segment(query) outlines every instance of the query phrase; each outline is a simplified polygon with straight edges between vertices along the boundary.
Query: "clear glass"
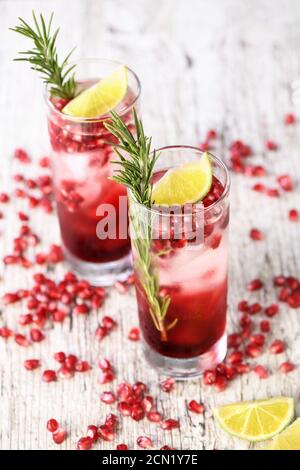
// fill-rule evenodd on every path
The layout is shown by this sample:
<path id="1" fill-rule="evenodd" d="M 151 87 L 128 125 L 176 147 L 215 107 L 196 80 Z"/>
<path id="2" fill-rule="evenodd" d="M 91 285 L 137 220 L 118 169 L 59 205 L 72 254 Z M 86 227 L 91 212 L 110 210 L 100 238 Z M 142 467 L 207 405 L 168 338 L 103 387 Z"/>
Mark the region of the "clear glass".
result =
<path id="1" fill-rule="evenodd" d="M 204 370 L 212 368 L 225 358 L 227 344 L 226 329 L 229 202 L 229 175 L 224 163 L 212 155 L 213 181 L 210 192 L 200 203 L 179 208 L 174 207 L 171 212 L 165 208 L 155 207 L 148 209 L 136 202 L 130 193 L 129 198 L 130 230 L 136 279 L 136 289 L 140 326 L 142 331 L 145 356 L 153 367 L 168 375 L 182 379 L 199 376 Z M 192 163 L 201 158 L 202 152 L 196 148 L 185 146 L 175 146 L 159 149 L 160 154 L 154 176 L 154 182 L 161 178 L 167 169 L 173 168 L 184 163 Z M 164 317 L 163 303 L 169 303 Z"/>
<path id="2" fill-rule="evenodd" d="M 111 285 L 117 280 L 125 280 L 132 269 L 130 246 L 127 224 L 127 213 L 125 208 L 125 217 L 121 218 L 120 213 L 126 202 L 127 193 L 124 187 L 109 179 L 115 167 L 110 161 L 116 157 L 110 144 L 116 140 L 105 128 L 104 123 L 110 118 L 107 114 L 94 119 L 67 116 L 60 111 L 66 105 L 66 100 L 50 99 L 46 91 L 46 98 L 48 113 L 48 127 L 52 153 L 52 161 L 55 195 L 63 247 L 66 259 L 72 269 L 95 285 Z M 116 62 L 102 59 L 84 59 L 76 62 L 76 77 L 78 85 L 83 87 L 96 82 L 116 69 L 120 64 Z M 140 91 L 140 81 L 132 70 L 128 69 L 128 92 L 116 110 L 133 130 L 133 106 L 138 110 Z M 107 214 L 100 209 L 108 205 L 113 209 L 108 217 L 116 217 L 116 233 L 106 238 L 99 236 L 98 228 Z"/>

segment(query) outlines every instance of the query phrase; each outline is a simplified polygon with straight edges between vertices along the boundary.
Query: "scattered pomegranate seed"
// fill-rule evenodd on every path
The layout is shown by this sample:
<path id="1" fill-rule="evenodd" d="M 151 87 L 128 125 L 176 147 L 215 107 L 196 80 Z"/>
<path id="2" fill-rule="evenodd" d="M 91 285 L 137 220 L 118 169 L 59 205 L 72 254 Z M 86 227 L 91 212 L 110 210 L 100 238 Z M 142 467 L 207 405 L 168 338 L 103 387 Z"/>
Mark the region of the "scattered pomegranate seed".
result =
<path id="1" fill-rule="evenodd" d="M 98 429 L 98 433 L 101 438 L 106 441 L 113 441 L 115 438 L 115 434 L 113 430 L 107 425 L 101 425 Z"/>
<path id="2" fill-rule="evenodd" d="M 119 444 L 116 446 L 116 450 L 128 450 L 128 446 L 127 445 L 122 443 L 123 444 Z"/>
<path id="3" fill-rule="evenodd" d="M 236 348 L 240 346 L 242 342 L 242 339 L 240 335 L 236 333 L 231 333 L 233 334 L 228 335 L 228 348 Z"/>
<path id="4" fill-rule="evenodd" d="M 96 340 L 101 341 L 106 335 L 107 337 L 108 332 L 107 328 L 100 326 L 96 329 L 95 334 L 95 336 Z"/>
<path id="5" fill-rule="evenodd" d="M 102 371 L 101 375 L 99 379 L 99 383 L 102 384 L 110 383 L 111 382 L 115 379 L 115 375 L 113 371 L 107 370 L 109 371 Z"/>
<path id="6" fill-rule="evenodd" d="M 265 192 L 267 196 L 271 197 L 276 198 L 280 196 L 279 193 L 279 191 L 275 188 L 269 188 L 268 190 L 267 188 Z"/>
<path id="7" fill-rule="evenodd" d="M 2 299 L 5 306 L 6 305 L 7 305 L 15 303 L 19 301 L 20 300 L 19 296 L 15 293 L 7 293 L 5 294 L 4 295 Z"/>
<path id="8" fill-rule="evenodd" d="M 274 141 L 270 140 L 267 140 L 265 144 L 266 149 L 272 151 L 273 151 L 277 150 L 278 146 L 277 145 Z"/>
<path id="9" fill-rule="evenodd" d="M 213 370 L 206 370 L 203 375 L 203 378 L 204 384 L 209 385 L 213 385 L 215 383 L 216 379 L 216 372 Z"/>
<path id="10" fill-rule="evenodd" d="M 160 386 L 163 391 L 168 393 L 172 391 L 174 387 L 175 381 L 175 379 L 173 378 L 168 378 L 161 382 Z"/>
<path id="11" fill-rule="evenodd" d="M 198 145 L 200 151 L 205 152 L 209 150 L 210 149 L 209 142 L 205 141 L 201 143 L 200 142 L 199 147 Z"/>
<path id="12" fill-rule="evenodd" d="M 60 444 L 64 442 L 66 440 L 67 436 L 67 432 L 62 428 L 59 428 L 54 432 L 52 434 L 53 441 L 57 444 Z"/>
<path id="13" fill-rule="evenodd" d="M 140 339 L 140 332 L 139 328 L 133 327 L 135 328 L 131 328 L 131 330 L 130 330 L 128 335 L 128 339 L 132 341 L 139 341 Z"/>
<path id="14" fill-rule="evenodd" d="M 144 410 L 142 406 L 138 404 L 134 404 L 131 409 L 130 415 L 133 420 L 138 421 L 142 420 L 144 418 L 145 414 Z"/>
<path id="15" fill-rule="evenodd" d="M 285 374 L 290 372 L 294 370 L 295 369 L 295 365 L 287 361 L 281 364 L 279 368 L 280 371 Z"/>
<path id="16" fill-rule="evenodd" d="M 93 425 L 89 425 L 87 429 L 87 437 L 91 438 L 93 442 L 96 442 L 98 439 L 98 430 L 97 426 Z"/>
<path id="17" fill-rule="evenodd" d="M 161 413 L 160 413 L 156 411 L 151 411 L 147 414 L 147 418 L 150 422 L 154 422 L 158 423 L 162 421 L 162 417 Z"/>
<path id="18" fill-rule="evenodd" d="M 249 372 L 250 372 L 250 366 L 248 364 L 242 363 L 240 364 L 236 364 L 235 366 L 236 372 L 240 375 L 245 374 Z"/>
<path id="19" fill-rule="evenodd" d="M 244 354 L 240 351 L 235 351 L 228 355 L 227 360 L 229 364 L 234 364 L 242 362 Z"/>
<path id="20" fill-rule="evenodd" d="M 293 222 L 297 222 L 299 218 L 299 214 L 297 210 L 295 209 L 291 209 L 289 212 L 289 220 Z"/>
<path id="21" fill-rule="evenodd" d="M 149 437 L 143 436 L 139 436 L 137 439 L 137 444 L 140 448 L 147 449 L 151 448 L 153 446 L 153 442 L 152 441 Z"/>
<path id="22" fill-rule="evenodd" d="M 4 338 L 5 339 L 6 339 L 14 335 L 13 331 L 10 329 L 6 327 L 1 327 L 0 330 L 0 337 Z"/>
<path id="23" fill-rule="evenodd" d="M 51 167 L 50 166 L 50 159 L 47 157 L 42 157 L 39 161 L 39 163 L 40 167 L 45 168 Z"/>
<path id="24" fill-rule="evenodd" d="M 90 370 L 91 368 L 91 367 L 88 361 L 84 361 L 78 360 L 75 366 L 75 370 L 78 372 L 86 372 Z"/>
<path id="25" fill-rule="evenodd" d="M 60 363 L 64 363 L 64 362 L 66 358 L 66 356 L 64 352 L 58 352 L 53 355 L 55 356 L 53 356 L 56 361 Z"/>
<path id="26" fill-rule="evenodd" d="M 78 440 L 77 445 L 77 449 L 80 450 L 90 450 L 92 447 L 93 442 L 91 438 L 87 436 L 88 437 L 83 437 Z"/>
<path id="27" fill-rule="evenodd" d="M 250 337 L 250 343 L 259 346 L 263 346 L 265 342 L 265 336 L 262 334 L 255 334 Z"/>
<path id="28" fill-rule="evenodd" d="M 272 317 L 278 314 L 279 312 L 279 308 L 278 304 L 272 304 L 265 309 L 265 313 L 268 317 Z"/>
<path id="29" fill-rule="evenodd" d="M 288 192 L 293 190 L 293 181 L 291 176 L 287 174 L 283 175 L 281 175 L 277 177 L 277 181 L 283 190 Z"/>
<path id="30" fill-rule="evenodd" d="M 207 141 L 212 140 L 217 138 L 217 133 L 214 129 L 210 129 L 207 133 L 206 138 Z"/>
<path id="31" fill-rule="evenodd" d="M 10 200 L 10 198 L 8 194 L 4 193 L 0 193 L 0 203 L 8 203 Z"/>
<path id="32" fill-rule="evenodd" d="M 30 331 L 30 337 L 33 342 L 41 342 L 43 339 L 44 341 L 45 335 L 38 329 L 32 328 Z"/>
<path id="33" fill-rule="evenodd" d="M 285 345 L 282 340 L 276 339 L 272 342 L 272 343 L 269 348 L 269 351 L 273 354 L 278 354 L 282 353 L 285 349 Z"/>
<path id="34" fill-rule="evenodd" d="M 263 333 L 267 333 L 270 332 L 270 322 L 268 320 L 264 320 L 260 322 L 260 329 Z"/>
<path id="35" fill-rule="evenodd" d="M 205 410 L 205 408 L 203 404 L 199 403 L 196 401 L 195 400 L 191 400 L 188 405 L 188 409 L 193 412 L 199 414 L 203 414 Z"/>
<path id="36" fill-rule="evenodd" d="M 131 407 L 127 402 L 123 401 L 122 401 L 118 403 L 118 411 L 124 416 L 130 416 L 131 411 Z"/>
<path id="37" fill-rule="evenodd" d="M 291 308 L 300 308 L 300 290 L 298 290 L 289 295 L 288 300 L 287 298 L 288 304 Z"/>
<path id="38" fill-rule="evenodd" d="M 116 397 L 115 397 L 114 393 L 106 391 L 107 392 L 103 392 L 100 396 L 100 399 L 103 403 L 107 404 L 111 404 L 115 402 L 116 401 Z"/>
<path id="39" fill-rule="evenodd" d="M 57 420 L 52 418 L 47 421 L 47 430 L 52 433 L 57 431 L 59 427 L 59 422 L 58 424 Z"/>
<path id="40" fill-rule="evenodd" d="M 249 235 L 251 239 L 257 241 L 261 241 L 265 239 L 265 238 L 264 234 L 258 229 L 255 228 L 251 229 Z"/>
<path id="41" fill-rule="evenodd" d="M 284 124 L 287 125 L 291 125 L 295 123 L 296 122 L 296 118 L 294 114 L 293 113 L 289 113 L 284 116 Z"/>
<path id="42" fill-rule="evenodd" d="M 53 370 L 46 370 L 43 372 L 42 379 L 45 382 L 52 382 L 57 380 L 56 372 Z"/>
<path id="43" fill-rule="evenodd" d="M 267 370 L 264 366 L 260 365 L 256 365 L 253 370 L 261 379 L 265 379 L 269 377 L 269 374 Z"/>
<path id="44" fill-rule="evenodd" d="M 262 347 L 258 345 L 254 344 L 249 344 L 246 348 L 246 352 L 247 356 L 252 357 L 250 358 L 255 358 L 261 355 L 262 353 Z"/>
<path id="45" fill-rule="evenodd" d="M 263 286 L 263 282 L 259 279 L 255 279 L 248 283 L 247 288 L 248 291 L 255 291 L 260 290 Z"/>
<path id="46" fill-rule="evenodd" d="M 34 370 L 40 367 L 40 361 L 37 359 L 28 359 L 24 361 L 24 367 L 28 370 Z"/>
<path id="47" fill-rule="evenodd" d="M 89 313 L 89 308 L 86 304 L 82 303 L 83 304 L 76 305 L 73 310 L 74 314 L 79 315 L 84 315 Z"/>
<path id="48" fill-rule="evenodd" d="M 259 183 L 255 183 L 257 184 L 253 185 L 252 190 L 256 192 L 259 192 L 264 193 L 266 189 L 266 188 L 263 184 Z"/>
<path id="49" fill-rule="evenodd" d="M 238 309 L 240 312 L 247 313 L 249 309 L 249 306 L 248 301 L 244 300 L 240 301 L 238 305 Z"/>
<path id="50" fill-rule="evenodd" d="M 15 342 L 19 345 L 23 347 L 28 347 L 30 344 L 29 340 L 23 335 L 21 334 L 16 334 L 15 337 Z"/>
<path id="51" fill-rule="evenodd" d="M 31 160 L 28 154 L 24 149 L 18 148 L 14 150 L 14 158 L 18 159 L 21 163 L 30 163 L 31 161 Z"/>
<path id="52" fill-rule="evenodd" d="M 227 385 L 227 380 L 225 376 L 219 375 L 216 379 L 214 385 L 214 387 L 217 392 L 221 392 L 226 389 Z"/>
<path id="53" fill-rule="evenodd" d="M 262 307 L 261 304 L 257 303 L 255 303 L 249 306 L 249 313 L 250 315 L 254 315 L 262 311 Z"/>

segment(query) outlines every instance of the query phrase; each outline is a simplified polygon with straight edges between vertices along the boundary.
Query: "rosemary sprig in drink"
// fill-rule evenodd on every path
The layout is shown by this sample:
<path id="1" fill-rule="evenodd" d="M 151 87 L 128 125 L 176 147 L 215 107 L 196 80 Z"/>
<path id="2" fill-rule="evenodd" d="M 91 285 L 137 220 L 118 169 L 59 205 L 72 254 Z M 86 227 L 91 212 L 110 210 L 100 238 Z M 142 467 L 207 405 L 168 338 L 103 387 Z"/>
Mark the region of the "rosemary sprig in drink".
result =
<path id="1" fill-rule="evenodd" d="M 115 151 L 119 157 L 119 161 L 113 162 L 119 166 L 118 173 L 112 178 L 129 189 L 134 199 L 147 208 L 151 208 L 152 190 L 152 186 L 151 182 L 154 168 L 158 155 L 156 151 L 151 149 L 151 138 L 145 136 L 143 126 L 137 115 L 135 110 L 133 110 L 136 133 L 136 138 L 116 112 L 111 112 L 111 122 L 105 124 L 106 128 L 118 139 L 119 143 L 115 148 Z M 167 331 L 175 325 L 176 321 L 166 326 L 165 321 L 169 305 L 171 300 L 169 296 L 162 296 L 160 292 L 159 279 L 157 267 L 153 263 L 153 256 L 151 252 L 152 227 L 151 222 L 144 224 L 139 221 L 135 215 L 131 213 L 130 218 L 132 226 L 136 235 L 133 237 L 132 241 L 137 252 L 137 256 L 135 262 L 137 271 L 140 273 L 141 283 L 149 304 L 149 310 L 155 326 L 160 331 L 163 342 L 167 340 Z M 121 153 L 126 151 L 126 157 Z"/>
<path id="2" fill-rule="evenodd" d="M 69 59 L 74 49 L 69 53 L 61 63 L 59 62 L 56 47 L 56 40 L 59 32 L 59 28 L 52 32 L 52 28 L 53 12 L 51 15 L 47 25 L 45 19 L 40 13 L 39 22 L 33 10 L 32 14 L 33 18 L 33 26 L 31 26 L 21 18 L 19 18 L 20 24 L 15 27 L 10 29 L 32 40 L 34 45 L 30 50 L 19 52 L 21 56 L 13 60 L 20 61 L 26 61 L 30 63 L 32 69 L 40 72 L 45 83 L 49 85 L 50 95 L 66 99 L 72 99 L 76 93 L 76 85 L 74 75 L 74 69 L 75 65 L 69 65 Z"/>

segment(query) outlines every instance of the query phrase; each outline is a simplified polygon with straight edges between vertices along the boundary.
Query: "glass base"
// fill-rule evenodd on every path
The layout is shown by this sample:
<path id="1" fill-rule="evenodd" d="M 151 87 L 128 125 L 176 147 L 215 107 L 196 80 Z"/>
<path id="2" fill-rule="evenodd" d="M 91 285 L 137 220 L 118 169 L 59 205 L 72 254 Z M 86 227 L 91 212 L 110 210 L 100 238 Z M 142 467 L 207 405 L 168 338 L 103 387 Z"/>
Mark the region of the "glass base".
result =
<path id="1" fill-rule="evenodd" d="M 211 349 L 202 355 L 191 358 L 176 359 L 176 358 L 164 356 L 149 347 L 147 343 L 143 340 L 143 346 L 145 358 L 152 367 L 165 375 L 181 380 L 186 380 L 198 377 L 206 370 L 215 368 L 225 358 L 227 350 L 227 334 L 225 333 L 214 345 Z"/>
<path id="2" fill-rule="evenodd" d="M 68 251 L 64 245 L 63 250 L 66 262 L 67 262 L 71 270 L 77 275 L 85 279 L 93 286 L 111 286 L 117 281 L 125 281 L 132 272 L 132 259 L 131 252 L 118 260 L 105 263 L 94 263 L 83 261 L 77 258 Z"/>

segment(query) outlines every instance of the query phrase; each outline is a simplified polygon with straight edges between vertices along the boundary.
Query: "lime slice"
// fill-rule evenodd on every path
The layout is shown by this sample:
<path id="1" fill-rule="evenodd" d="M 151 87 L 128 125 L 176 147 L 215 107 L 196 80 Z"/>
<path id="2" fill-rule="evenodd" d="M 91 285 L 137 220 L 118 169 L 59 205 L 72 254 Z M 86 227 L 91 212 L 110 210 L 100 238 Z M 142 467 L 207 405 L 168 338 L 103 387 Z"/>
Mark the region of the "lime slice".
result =
<path id="1" fill-rule="evenodd" d="M 187 203 L 195 203 L 203 199 L 208 193 L 212 184 L 212 165 L 209 155 L 206 151 L 202 156 L 200 161 L 183 165 L 181 167 L 169 170 L 165 174 L 158 182 L 154 184 L 152 194 L 152 202 L 158 205 L 164 205 L 168 206 L 177 205 L 183 205 Z"/>
<path id="2" fill-rule="evenodd" d="M 128 77 L 127 68 L 122 65 L 108 76 L 102 79 L 94 85 L 86 89 L 73 99 L 63 108 L 62 112 L 68 115 L 77 117 L 90 118 L 97 117 L 107 113 L 116 107 L 124 97 L 126 93 L 128 85 Z"/>
<path id="3" fill-rule="evenodd" d="M 214 410 L 214 417 L 222 428 L 229 433 L 242 439 L 253 441 L 260 441 L 268 439 L 279 433 L 290 423 L 294 416 L 294 402 L 293 398 L 283 397 L 279 397 L 266 400 L 262 400 L 249 402 L 243 402 L 222 406 Z"/>
<path id="4" fill-rule="evenodd" d="M 281 433 L 273 439 L 270 446 L 265 447 L 265 450 L 300 450 L 300 418 L 298 418 L 289 426 Z"/>

